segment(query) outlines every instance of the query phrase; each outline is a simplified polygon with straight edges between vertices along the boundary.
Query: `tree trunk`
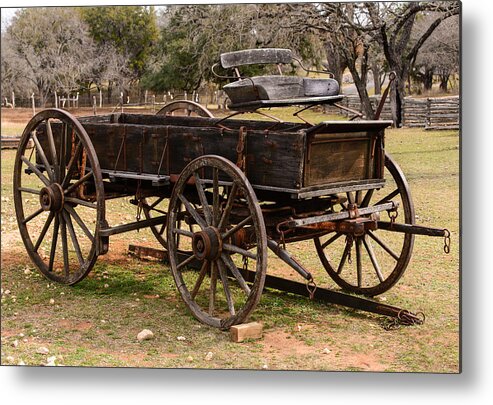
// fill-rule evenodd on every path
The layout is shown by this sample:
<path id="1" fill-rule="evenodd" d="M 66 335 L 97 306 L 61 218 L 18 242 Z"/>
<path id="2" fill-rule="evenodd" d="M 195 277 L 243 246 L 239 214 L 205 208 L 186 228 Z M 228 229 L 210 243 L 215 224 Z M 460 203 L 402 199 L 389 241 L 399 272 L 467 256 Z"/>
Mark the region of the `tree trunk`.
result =
<path id="1" fill-rule="evenodd" d="M 343 57 L 341 57 L 340 50 L 337 49 L 332 41 L 331 41 L 326 44 L 327 64 L 327 68 L 329 72 L 333 73 L 334 77 L 342 87 L 343 73 L 346 67 L 346 63 L 344 61 Z"/>
<path id="2" fill-rule="evenodd" d="M 367 119 L 374 119 L 375 112 L 366 88 L 366 80 L 362 80 L 354 65 L 347 66 L 351 73 L 356 87 L 360 98 L 361 106 L 363 114 L 365 115 Z M 367 75 L 362 75 L 365 77 Z"/>
<path id="3" fill-rule="evenodd" d="M 376 95 L 380 95 L 382 86 L 381 78 L 377 63 L 373 60 L 371 64 L 371 68 L 373 77 L 374 85 L 374 94 Z"/>
<path id="4" fill-rule="evenodd" d="M 423 80 L 424 90 L 427 91 L 431 90 L 432 89 L 433 81 L 433 73 L 434 73 L 432 68 L 425 68 L 425 72 L 423 76 Z"/>
<path id="5" fill-rule="evenodd" d="M 448 75 L 440 75 L 440 90 L 442 90 L 444 92 L 448 92 L 448 85 L 449 77 L 450 75 L 446 74 Z"/>
<path id="6" fill-rule="evenodd" d="M 111 80 L 108 83 L 107 101 L 108 105 L 111 105 L 112 101 L 113 83 Z"/>

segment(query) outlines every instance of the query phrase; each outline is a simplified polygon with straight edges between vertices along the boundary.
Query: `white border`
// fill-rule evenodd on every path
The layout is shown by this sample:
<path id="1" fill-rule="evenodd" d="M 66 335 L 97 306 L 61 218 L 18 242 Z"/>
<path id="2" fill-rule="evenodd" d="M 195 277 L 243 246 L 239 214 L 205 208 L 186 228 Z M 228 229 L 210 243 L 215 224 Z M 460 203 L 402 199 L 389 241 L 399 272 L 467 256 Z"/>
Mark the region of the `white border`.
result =
<path id="1" fill-rule="evenodd" d="M 54 368 L 0 367 L 0 396 L 4 404 L 87 404 L 91 401 L 99 403 L 141 404 L 158 403 L 191 404 L 255 404 L 273 403 L 288 404 L 393 404 L 483 404 L 489 402 L 493 396 L 491 372 L 493 339 L 492 331 L 491 298 L 493 268 L 491 261 L 491 214 L 486 213 L 493 199 L 490 191 L 493 187 L 490 164 L 493 147 L 493 133 L 491 121 L 491 82 L 492 58 L 487 58 L 492 52 L 493 2 L 476 0 L 463 1 L 463 61 L 462 84 L 463 88 L 462 201 L 463 251 L 462 260 L 463 282 L 462 300 L 463 354 L 463 373 L 459 375 L 284 372 L 262 372 L 220 371 Z M 160 4 L 164 2 L 123 0 L 73 1 L 69 5 Z M 2 0 L 2 7 L 32 6 L 34 2 Z M 42 1 L 42 5 L 68 5 L 70 2 Z M 182 0 L 181 3 L 196 3 Z"/>

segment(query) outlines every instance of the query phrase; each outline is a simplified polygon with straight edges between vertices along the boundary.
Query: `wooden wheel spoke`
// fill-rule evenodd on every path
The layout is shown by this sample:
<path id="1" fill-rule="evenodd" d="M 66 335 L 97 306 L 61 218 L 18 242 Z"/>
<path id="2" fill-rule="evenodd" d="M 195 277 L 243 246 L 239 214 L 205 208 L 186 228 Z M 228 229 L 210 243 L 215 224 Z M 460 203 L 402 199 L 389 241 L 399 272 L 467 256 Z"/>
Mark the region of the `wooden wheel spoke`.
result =
<path id="1" fill-rule="evenodd" d="M 378 201 L 373 205 L 378 205 L 391 200 L 398 195 L 399 195 L 400 192 L 398 188 L 397 188 L 386 196 Z"/>
<path id="2" fill-rule="evenodd" d="M 193 232 L 182 229 L 173 229 L 173 233 L 186 236 L 192 238 L 193 238 Z"/>
<path id="3" fill-rule="evenodd" d="M 165 197 L 160 197 L 150 205 L 149 208 L 153 209 L 155 207 L 165 199 Z"/>
<path id="4" fill-rule="evenodd" d="M 185 206 L 187 212 L 191 214 L 193 218 L 201 228 L 202 230 L 206 228 L 207 224 L 204 220 L 194 208 L 192 205 L 182 193 L 178 197 Z"/>
<path id="5" fill-rule="evenodd" d="M 218 173 L 218 170 L 215 166 L 213 169 L 213 221 L 213 226 L 217 227 L 217 226 L 219 219 L 219 214 L 220 210 L 219 203 L 220 205 L 219 198 Z"/>
<path id="6" fill-rule="evenodd" d="M 208 202 L 206 197 L 201 179 L 197 171 L 194 174 L 195 180 L 195 184 L 200 201 L 203 208 L 205 219 L 208 225 L 212 225 L 212 213 Z"/>
<path id="7" fill-rule="evenodd" d="M 208 311 L 210 316 L 213 316 L 215 307 L 216 292 L 217 286 L 217 268 L 213 261 L 211 264 L 211 277 L 210 281 L 209 302 L 209 309 Z"/>
<path id="8" fill-rule="evenodd" d="M 155 208 L 151 209 L 151 210 L 161 214 L 163 215 L 167 215 L 167 212 L 166 211 Z"/>
<path id="9" fill-rule="evenodd" d="M 257 259 L 257 255 L 251 252 L 241 248 L 235 245 L 224 243 L 223 244 L 223 249 L 225 250 L 233 253 L 237 253 L 247 257 L 255 260 Z"/>
<path id="10" fill-rule="evenodd" d="M 75 204 L 76 204 L 87 207 L 93 209 L 97 210 L 98 207 L 97 204 L 87 201 L 74 197 L 65 197 L 65 201 L 68 202 Z"/>
<path id="11" fill-rule="evenodd" d="M 179 264 L 177 266 L 177 270 L 179 270 L 184 267 L 188 264 L 192 262 L 195 258 L 195 256 L 194 255 L 190 255 L 190 256 Z"/>
<path id="12" fill-rule="evenodd" d="M 164 232 L 166 228 L 166 222 L 162 224 L 159 231 L 158 232 L 159 235 L 163 235 Z"/>
<path id="13" fill-rule="evenodd" d="M 388 246 L 378 237 L 372 232 L 370 231 L 368 231 L 368 235 L 374 240 L 391 256 L 396 260 L 399 260 L 399 255 L 398 255 Z"/>
<path id="14" fill-rule="evenodd" d="M 43 208 L 41 208 L 39 209 L 24 219 L 22 221 L 23 224 L 25 224 L 29 222 L 33 219 L 37 217 L 39 215 L 44 211 Z"/>
<path id="15" fill-rule="evenodd" d="M 321 245 L 321 249 L 323 250 L 324 249 L 335 241 L 340 237 L 342 236 L 342 233 L 337 233 L 334 235 L 329 239 Z"/>
<path id="16" fill-rule="evenodd" d="M 380 281 L 380 282 L 384 282 L 385 278 L 384 278 L 379 265 L 372 247 L 371 243 L 366 236 L 362 239 L 362 240 L 374 268 L 377 276 Z"/>
<path id="17" fill-rule="evenodd" d="M 249 287 L 246 283 L 243 277 L 237 267 L 231 259 L 229 255 L 224 253 L 221 253 L 221 258 L 224 263 L 231 272 L 236 279 L 238 283 L 247 296 L 250 295 L 251 291 Z"/>
<path id="18" fill-rule="evenodd" d="M 355 200 L 357 205 L 360 206 L 362 202 L 362 190 L 358 190 L 357 192 L 356 190 Z"/>
<path id="19" fill-rule="evenodd" d="M 238 187 L 238 184 L 235 182 L 233 182 L 227 202 L 219 222 L 218 224 L 218 228 L 219 230 L 223 229 L 224 226 L 226 222 L 229 218 L 229 215 L 232 208 L 235 200 Z"/>
<path id="20" fill-rule="evenodd" d="M 34 246 L 34 250 L 36 253 L 44 238 L 53 220 L 54 216 L 54 215 L 51 211 L 49 215 L 49 216 L 44 225 L 39 236 L 35 245 Z"/>
<path id="21" fill-rule="evenodd" d="M 61 185 L 62 189 L 65 189 L 69 183 L 71 179 L 71 175 L 74 168 L 76 167 L 75 164 L 77 161 L 82 150 L 82 144 L 79 140 L 79 142 L 76 147 L 74 154 L 71 158 L 67 167 L 67 170 L 66 175 Z"/>
<path id="22" fill-rule="evenodd" d="M 62 123 L 62 127 L 60 143 L 60 159 L 59 172 L 60 170 L 58 182 L 62 184 L 66 176 L 66 172 L 65 161 L 67 145 L 67 139 L 68 127 L 67 123 L 63 122 Z"/>
<path id="23" fill-rule="evenodd" d="M 204 279 L 207 272 L 210 268 L 210 263 L 208 260 L 204 260 L 197 279 L 191 292 L 191 299 L 195 299 L 196 296 Z"/>
<path id="24" fill-rule="evenodd" d="M 91 171 L 88 172 L 74 183 L 70 184 L 64 191 L 64 194 L 67 195 L 71 193 L 74 190 L 85 182 L 92 176 L 93 176 L 93 172 Z"/>
<path id="25" fill-rule="evenodd" d="M 45 167 L 46 171 L 51 182 L 54 182 L 55 180 L 53 169 L 50 165 L 43 149 L 35 132 L 34 130 L 31 134 L 31 137 L 35 143 L 37 154 L 41 159 L 42 162 Z"/>
<path id="26" fill-rule="evenodd" d="M 47 186 L 50 186 L 51 183 L 49 179 L 45 177 L 37 167 L 24 156 L 21 156 L 21 160 L 28 166 L 31 171 L 35 173 L 38 178 Z"/>
<path id="27" fill-rule="evenodd" d="M 59 222 L 59 217 L 60 216 L 56 215 L 52 239 L 52 243 L 50 253 L 49 263 L 48 270 L 49 272 L 53 271 L 53 267 L 56 250 L 57 246 L 57 242 L 59 230 L 60 220 Z"/>
<path id="28" fill-rule="evenodd" d="M 48 139 L 48 143 L 53 163 L 54 166 L 58 165 L 58 160 L 56 150 L 53 133 L 50 121 L 48 118 L 46 121 L 46 128 Z"/>
<path id="29" fill-rule="evenodd" d="M 62 213 L 65 223 L 68 228 L 72 243 L 78 259 L 81 266 L 84 266 L 85 261 L 82 255 L 81 249 L 70 217 L 64 210 Z"/>
<path id="30" fill-rule="evenodd" d="M 39 195 L 40 194 L 40 190 L 33 189 L 24 187 L 18 187 L 18 191 L 25 192 L 27 193 Z"/>
<path id="31" fill-rule="evenodd" d="M 90 231 L 77 213 L 75 209 L 69 205 L 65 205 L 64 209 L 72 216 L 84 233 L 91 241 L 93 244 L 95 240 L 94 237 Z"/>
<path id="32" fill-rule="evenodd" d="M 220 278 L 223 285 L 224 292 L 226 299 L 230 315 L 235 315 L 234 301 L 229 287 L 229 283 L 226 270 L 225 269 L 224 265 L 221 260 L 216 261 L 217 268 L 218 266 Z"/>
<path id="33" fill-rule="evenodd" d="M 360 207 L 367 207 L 369 204 L 374 192 L 374 189 L 369 189 L 366 193 L 360 205 Z"/>
<path id="34" fill-rule="evenodd" d="M 69 265 L 68 246 L 67 233 L 65 219 L 64 221 L 63 215 L 62 217 L 60 213 L 61 234 L 62 244 L 63 257 L 64 267 L 64 275 L 67 277 L 69 274 Z"/>
<path id="35" fill-rule="evenodd" d="M 356 259 L 357 275 L 357 283 L 358 287 L 362 287 L 362 275 L 363 277 L 362 270 L 362 263 L 361 258 L 362 260 L 361 253 L 361 238 L 358 237 L 355 242 Z"/>
<path id="36" fill-rule="evenodd" d="M 342 271 L 344 267 L 344 265 L 351 250 L 352 246 L 352 242 L 348 241 L 346 241 L 346 245 L 342 256 L 337 270 L 337 274 L 341 274 Z"/>
<path id="37" fill-rule="evenodd" d="M 356 203 L 355 202 L 354 194 L 352 192 L 348 192 L 346 193 L 347 197 L 348 203 L 352 204 Z"/>
<path id="38" fill-rule="evenodd" d="M 242 228 L 252 220 L 252 216 L 250 215 L 236 225 L 232 228 L 223 234 L 221 236 L 222 239 L 225 240 L 238 231 Z"/>

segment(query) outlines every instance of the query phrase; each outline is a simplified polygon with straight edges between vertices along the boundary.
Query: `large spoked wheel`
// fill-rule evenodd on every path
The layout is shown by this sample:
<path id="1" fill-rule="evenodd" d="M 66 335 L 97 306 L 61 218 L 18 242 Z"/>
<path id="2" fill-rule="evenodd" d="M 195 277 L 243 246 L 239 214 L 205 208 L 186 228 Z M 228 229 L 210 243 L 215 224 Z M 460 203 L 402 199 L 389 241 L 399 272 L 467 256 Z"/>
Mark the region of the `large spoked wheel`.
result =
<path id="1" fill-rule="evenodd" d="M 393 232 L 382 229 L 364 231 L 364 235 L 358 235 L 335 233 L 314 240 L 317 251 L 324 267 L 330 276 L 340 287 L 351 292 L 372 296 L 380 294 L 390 289 L 402 276 L 411 258 L 414 240 L 414 235 Z M 395 223 L 414 224 L 415 218 L 414 208 L 408 184 L 401 169 L 390 156 L 386 154 L 385 161 L 385 172 L 386 186 L 380 190 L 371 190 L 364 192 L 348 193 L 347 198 L 349 202 L 355 201 L 359 208 L 393 201 L 399 204 Z M 388 218 L 386 212 L 381 212 L 380 221 L 390 222 L 390 216 L 396 216 L 390 211 Z M 341 211 L 347 210 L 348 202 L 341 205 Z"/>
<path id="2" fill-rule="evenodd" d="M 93 146 L 85 130 L 76 118 L 63 110 L 49 109 L 40 112 L 32 118 L 24 130 L 17 152 L 14 169 L 13 188 L 16 215 L 22 240 L 30 257 L 36 266 L 48 279 L 65 284 L 73 284 L 84 278 L 89 272 L 97 259 L 99 248 L 99 229 L 105 218 L 104 189 L 99 163 Z M 34 148 L 27 150 L 28 142 L 33 139 Z"/>
<path id="3" fill-rule="evenodd" d="M 155 114 L 157 115 L 179 115 L 192 116 L 207 117 L 214 118 L 213 114 L 206 108 L 200 104 L 193 101 L 183 100 L 176 100 L 178 101 L 173 101 L 167 104 Z"/>
<path id="4" fill-rule="evenodd" d="M 221 157 L 208 155 L 200 157 L 189 163 L 182 172 L 173 190 L 169 205 L 167 232 L 169 256 L 172 273 L 181 296 L 194 316 L 203 323 L 223 329 L 245 321 L 260 300 L 266 275 L 267 255 L 267 239 L 262 213 L 253 189 L 245 175 L 231 162 Z M 238 268 L 248 267 L 255 272 L 254 281 L 248 284 Z M 198 262 L 200 270 L 189 270 L 188 265 Z M 194 253 L 187 258 L 178 252 L 190 250 Z"/>

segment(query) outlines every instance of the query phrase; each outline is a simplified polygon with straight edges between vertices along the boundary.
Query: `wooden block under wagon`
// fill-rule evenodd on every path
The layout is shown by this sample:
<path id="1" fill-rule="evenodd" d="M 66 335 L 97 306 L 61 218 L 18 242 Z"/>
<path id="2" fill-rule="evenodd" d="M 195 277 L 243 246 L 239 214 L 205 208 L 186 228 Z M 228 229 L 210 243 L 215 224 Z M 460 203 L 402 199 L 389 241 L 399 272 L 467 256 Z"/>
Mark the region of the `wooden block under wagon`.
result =
<path id="1" fill-rule="evenodd" d="M 262 337 L 263 327 L 262 323 L 254 322 L 247 323 L 233 326 L 230 329 L 230 334 L 232 342 L 241 342 L 247 339 L 258 339 Z"/>

